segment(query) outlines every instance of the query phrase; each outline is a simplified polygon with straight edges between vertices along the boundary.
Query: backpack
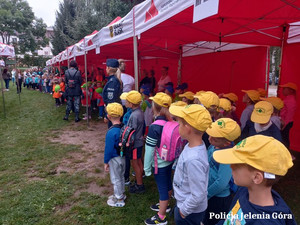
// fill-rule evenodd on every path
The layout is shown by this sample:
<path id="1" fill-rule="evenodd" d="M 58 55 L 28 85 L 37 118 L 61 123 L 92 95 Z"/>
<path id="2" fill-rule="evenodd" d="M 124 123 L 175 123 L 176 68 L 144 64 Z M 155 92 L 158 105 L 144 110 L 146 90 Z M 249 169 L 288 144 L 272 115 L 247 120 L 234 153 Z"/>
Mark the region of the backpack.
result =
<path id="1" fill-rule="evenodd" d="M 70 78 L 68 81 L 68 87 L 72 89 L 76 88 L 75 87 L 76 82 L 75 77 L 76 73 L 77 75 L 78 69 L 73 76 L 72 75 L 72 79 L 69 71 L 68 72 L 70 76 L 69 78 Z"/>
<path id="2" fill-rule="evenodd" d="M 126 125 L 124 125 L 121 129 L 120 133 L 119 142 L 120 151 L 120 155 L 122 158 L 124 154 L 130 154 L 133 149 L 134 144 L 135 130 L 132 128 Z"/>
<path id="3" fill-rule="evenodd" d="M 162 160 L 172 162 L 179 157 L 183 149 L 187 142 L 188 141 L 184 140 L 180 137 L 179 130 L 179 124 L 174 121 L 170 121 L 158 120 L 151 124 L 162 126 L 163 128 L 161 138 L 160 147 L 155 149 L 156 150 L 154 154 L 155 170 L 155 174 L 159 173 L 158 172 L 157 157 L 157 153 L 156 155 L 157 152 Z"/>

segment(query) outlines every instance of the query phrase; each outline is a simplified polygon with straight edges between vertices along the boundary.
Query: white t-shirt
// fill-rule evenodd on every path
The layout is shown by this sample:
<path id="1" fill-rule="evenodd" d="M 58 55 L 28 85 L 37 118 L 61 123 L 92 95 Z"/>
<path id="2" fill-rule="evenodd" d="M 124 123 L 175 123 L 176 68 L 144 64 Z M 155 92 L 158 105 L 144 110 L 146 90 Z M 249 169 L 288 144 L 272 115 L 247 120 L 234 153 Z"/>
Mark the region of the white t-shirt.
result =
<path id="1" fill-rule="evenodd" d="M 121 73 L 121 79 L 123 83 L 123 92 L 127 92 L 131 91 L 133 86 L 135 82 L 135 79 L 131 76 L 125 73 Z"/>
<path id="2" fill-rule="evenodd" d="M 123 85 L 123 93 L 126 92 L 127 92 L 131 91 L 135 82 L 135 79 L 131 76 L 125 73 L 121 73 L 121 78 Z M 122 100 L 122 105 L 125 105 L 126 100 Z"/>
<path id="3" fill-rule="evenodd" d="M 165 84 L 169 82 L 171 82 L 171 78 L 167 75 L 164 79 L 160 78 L 160 80 L 158 82 L 158 92 L 160 92 L 164 91 L 165 87 Z"/>

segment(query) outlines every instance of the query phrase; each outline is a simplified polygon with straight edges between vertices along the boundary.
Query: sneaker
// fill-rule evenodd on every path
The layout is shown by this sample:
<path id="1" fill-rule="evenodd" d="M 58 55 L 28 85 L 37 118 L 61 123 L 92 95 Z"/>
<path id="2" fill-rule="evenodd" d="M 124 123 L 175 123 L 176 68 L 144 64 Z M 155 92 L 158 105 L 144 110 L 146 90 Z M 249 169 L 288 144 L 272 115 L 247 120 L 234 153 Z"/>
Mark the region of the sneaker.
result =
<path id="1" fill-rule="evenodd" d="M 111 195 L 107 198 L 110 199 L 111 199 L 115 197 L 115 195 Z M 127 197 L 124 193 L 123 201 L 124 200 L 125 201 Z"/>
<path id="2" fill-rule="evenodd" d="M 118 199 L 114 196 L 112 197 L 107 200 L 107 204 L 110 206 L 115 207 L 124 207 L 125 205 L 124 197 L 123 199 Z"/>
<path id="3" fill-rule="evenodd" d="M 79 117 L 75 119 L 75 122 L 79 122 L 81 119 Z"/>
<path id="4" fill-rule="evenodd" d="M 66 116 L 62 119 L 64 120 L 68 120 L 68 117 Z"/>
<path id="5" fill-rule="evenodd" d="M 128 185 L 126 186 L 130 185 L 130 179 L 129 178 L 125 180 L 125 185 Z"/>
<path id="6" fill-rule="evenodd" d="M 139 185 L 135 183 L 135 185 L 134 183 L 131 187 L 130 185 L 130 189 L 129 192 L 132 193 L 136 193 L 138 194 L 143 193 L 145 192 L 145 188 L 144 184 L 140 185 Z"/>
<path id="7" fill-rule="evenodd" d="M 158 202 L 157 204 L 150 206 L 150 209 L 154 211 L 159 212 L 160 205 Z M 169 213 L 171 210 L 171 206 L 170 208 L 169 204 L 166 210 L 166 213 Z"/>
<path id="8" fill-rule="evenodd" d="M 136 174 L 133 170 L 132 175 L 134 178 L 136 175 Z"/>
<path id="9" fill-rule="evenodd" d="M 157 213 L 156 215 L 152 217 L 147 219 L 144 221 L 146 225 L 156 225 L 158 224 L 163 225 L 167 225 L 166 215 L 163 220 L 161 219 L 160 218 Z"/>
<path id="10" fill-rule="evenodd" d="M 101 120 L 104 118 L 100 116 L 97 118 Z"/>

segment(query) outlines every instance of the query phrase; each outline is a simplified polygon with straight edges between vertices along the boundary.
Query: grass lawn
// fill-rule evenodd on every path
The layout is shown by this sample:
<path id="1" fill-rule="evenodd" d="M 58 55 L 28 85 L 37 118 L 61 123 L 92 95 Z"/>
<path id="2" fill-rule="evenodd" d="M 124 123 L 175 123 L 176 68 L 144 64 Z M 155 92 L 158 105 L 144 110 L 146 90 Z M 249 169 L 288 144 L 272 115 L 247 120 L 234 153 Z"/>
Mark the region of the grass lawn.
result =
<path id="1" fill-rule="evenodd" d="M 82 152 L 82 145 L 55 143 L 48 140 L 59 136 L 63 131 L 75 129 L 80 130 L 88 129 L 85 122 L 81 121 L 76 127 L 73 122 L 67 122 L 63 121 L 65 107 L 56 108 L 52 96 L 35 91 L 23 89 L 21 96 L 21 105 L 14 85 L 9 92 L 5 92 L 6 120 L 3 116 L 3 110 L 2 95 L 0 101 L 0 209 L 0 224 L 111 224 L 132 224 L 143 224 L 143 220 L 155 214 L 148 207 L 159 199 L 153 177 L 145 178 L 146 193 L 141 195 L 131 195 L 127 192 L 128 199 L 124 208 L 112 208 L 105 205 L 109 193 L 95 194 L 83 191 L 78 194 L 78 190 L 85 189 L 89 184 L 96 182 L 99 186 L 108 184 L 107 176 L 101 180 L 89 177 L 85 171 L 74 173 L 64 172 L 57 174 L 57 169 L 68 155 Z M 285 178 L 281 180 L 279 184 L 274 187 L 282 196 L 291 208 L 296 217 L 298 223 L 300 223 L 300 197 L 299 193 L 300 187 L 299 173 L 300 169 L 300 154 L 294 154 L 297 158 L 294 166 Z M 103 173 L 103 165 L 94 170 L 99 173 Z M 103 154 L 103 144 L 99 148 L 99 154 Z M 168 224 L 174 224 L 174 220 L 170 219 Z M 91 123 L 103 123 L 98 120 Z M 96 132 L 106 132 L 106 130 Z"/>

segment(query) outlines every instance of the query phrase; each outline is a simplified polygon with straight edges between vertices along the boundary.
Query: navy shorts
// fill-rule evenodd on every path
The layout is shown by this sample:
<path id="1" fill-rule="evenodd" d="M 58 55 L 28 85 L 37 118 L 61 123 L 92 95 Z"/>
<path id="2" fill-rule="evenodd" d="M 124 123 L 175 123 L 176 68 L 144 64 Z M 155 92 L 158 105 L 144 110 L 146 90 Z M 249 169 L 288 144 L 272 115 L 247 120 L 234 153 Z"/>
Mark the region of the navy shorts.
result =
<path id="1" fill-rule="evenodd" d="M 172 175 L 171 177 L 172 171 L 172 164 L 170 165 L 162 168 L 158 168 L 158 173 L 156 174 L 154 174 L 154 176 L 157 186 L 159 193 L 159 200 L 163 201 L 168 200 L 169 200 L 169 191 L 173 190 L 172 189 Z"/>
<path id="2" fill-rule="evenodd" d="M 143 146 L 142 146 L 140 147 L 139 147 L 135 149 L 132 150 L 132 153 L 130 159 L 132 160 L 136 159 L 140 159 L 142 158 Z"/>

